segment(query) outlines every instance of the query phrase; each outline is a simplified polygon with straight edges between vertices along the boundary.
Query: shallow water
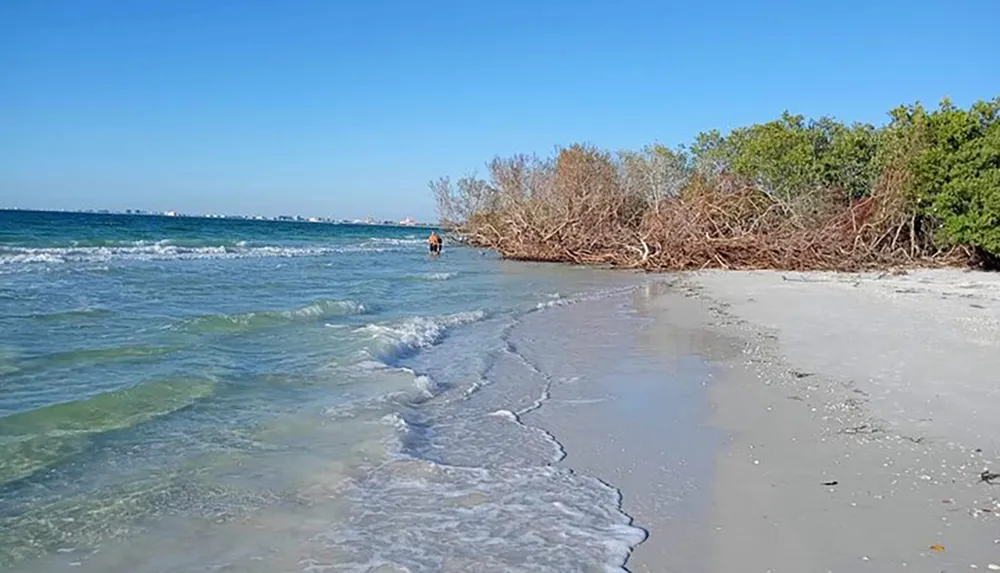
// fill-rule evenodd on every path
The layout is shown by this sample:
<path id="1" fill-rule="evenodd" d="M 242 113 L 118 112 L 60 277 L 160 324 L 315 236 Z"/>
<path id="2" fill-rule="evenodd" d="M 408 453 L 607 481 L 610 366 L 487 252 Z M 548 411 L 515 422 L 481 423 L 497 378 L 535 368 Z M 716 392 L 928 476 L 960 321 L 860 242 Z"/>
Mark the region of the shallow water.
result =
<path id="1" fill-rule="evenodd" d="M 67 567 L 87 571 L 616 571 L 643 535 L 619 509 L 619 492 L 607 484 L 554 465 L 564 455 L 557 438 L 521 422 L 521 416 L 540 405 L 554 378 L 519 347 L 544 314 L 573 312 L 574 302 L 624 296 L 643 281 L 633 274 L 503 262 L 476 250 L 446 245 L 442 258 L 427 255 L 421 230 L 320 224 L 0 212 L 0 566 L 20 571 L 46 571 Z"/>

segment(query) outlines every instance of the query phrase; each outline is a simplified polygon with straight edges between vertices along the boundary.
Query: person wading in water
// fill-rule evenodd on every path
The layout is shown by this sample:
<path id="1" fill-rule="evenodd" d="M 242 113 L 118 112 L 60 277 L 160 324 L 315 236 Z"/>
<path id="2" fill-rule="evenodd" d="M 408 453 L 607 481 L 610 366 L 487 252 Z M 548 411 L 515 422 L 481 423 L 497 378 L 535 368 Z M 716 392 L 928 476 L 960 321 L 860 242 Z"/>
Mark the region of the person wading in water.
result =
<path id="1" fill-rule="evenodd" d="M 442 246 L 442 240 L 436 231 L 432 231 L 428 239 L 429 248 L 432 254 L 440 254 Z"/>

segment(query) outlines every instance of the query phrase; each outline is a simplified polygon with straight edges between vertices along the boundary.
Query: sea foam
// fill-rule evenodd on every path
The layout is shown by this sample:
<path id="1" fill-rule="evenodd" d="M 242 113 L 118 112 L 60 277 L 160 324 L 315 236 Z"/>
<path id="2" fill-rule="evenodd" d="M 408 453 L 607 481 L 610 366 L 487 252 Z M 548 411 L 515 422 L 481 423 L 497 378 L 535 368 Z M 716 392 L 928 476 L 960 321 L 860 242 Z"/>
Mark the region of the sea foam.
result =
<path id="1" fill-rule="evenodd" d="M 299 246 L 252 245 L 242 241 L 218 245 L 186 246 L 164 241 L 151 242 L 139 241 L 129 245 L 50 247 L 0 247 L 0 265 L 80 263 L 120 261 L 136 261 L 267 258 L 307 257 L 351 253 L 376 253 L 397 251 L 410 244 L 398 243 L 367 242 L 351 245 L 325 246 L 319 245 Z"/>
<path id="2" fill-rule="evenodd" d="M 420 349 L 429 347 L 441 341 L 448 329 L 483 320 L 487 317 L 485 311 L 478 310 L 433 317 L 415 316 L 392 323 L 384 324 L 370 324 L 358 330 L 369 335 L 372 342 L 371 354 L 378 359 L 390 364 Z"/>

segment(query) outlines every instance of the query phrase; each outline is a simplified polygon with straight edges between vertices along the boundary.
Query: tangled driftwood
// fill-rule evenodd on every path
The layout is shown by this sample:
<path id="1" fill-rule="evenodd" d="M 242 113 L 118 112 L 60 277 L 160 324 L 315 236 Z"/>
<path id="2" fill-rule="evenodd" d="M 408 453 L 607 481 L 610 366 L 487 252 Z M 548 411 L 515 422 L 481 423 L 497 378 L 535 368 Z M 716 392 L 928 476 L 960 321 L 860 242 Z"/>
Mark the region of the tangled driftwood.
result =
<path id="1" fill-rule="evenodd" d="M 817 189 L 798 194 L 794 199 L 782 199 L 748 182 L 721 176 L 708 180 L 693 176 L 680 193 L 654 200 L 623 185 L 609 157 L 587 147 L 562 151 L 554 163 L 541 164 L 520 156 L 491 163 L 492 186 L 479 181 L 474 201 L 466 197 L 464 222 L 458 228 L 469 243 L 497 250 L 503 257 L 519 260 L 601 264 L 654 271 L 697 269 L 709 267 L 730 269 L 859 270 L 874 268 L 968 264 L 972 254 L 962 250 L 935 250 L 925 225 L 914 213 L 905 194 L 905 173 L 888 170 L 869 196 L 854 199 L 837 189 Z M 455 193 L 442 185 L 438 199 L 447 192 Z"/>

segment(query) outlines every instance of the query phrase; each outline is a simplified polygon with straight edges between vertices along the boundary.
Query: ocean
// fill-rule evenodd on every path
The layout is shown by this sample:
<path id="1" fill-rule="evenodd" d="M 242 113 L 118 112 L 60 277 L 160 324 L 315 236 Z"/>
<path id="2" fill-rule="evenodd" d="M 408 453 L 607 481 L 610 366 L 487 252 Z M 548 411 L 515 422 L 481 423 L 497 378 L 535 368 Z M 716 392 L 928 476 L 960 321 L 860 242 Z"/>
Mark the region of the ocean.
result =
<path id="1" fill-rule="evenodd" d="M 560 466 L 564 452 L 557 437 L 522 422 L 521 416 L 543 405 L 552 384 L 574 375 L 575 357 L 557 345 L 550 345 L 542 361 L 534 357 L 546 329 L 587 329 L 571 315 L 575 303 L 620 297 L 643 286 L 643 277 L 631 273 L 503 261 L 489 253 L 446 242 L 441 257 L 427 254 L 426 229 L 243 220 L 0 211 L 0 568 L 15 571 L 379 571 L 618 571 L 643 534 L 620 509 L 620 493 L 612 486 Z"/>

